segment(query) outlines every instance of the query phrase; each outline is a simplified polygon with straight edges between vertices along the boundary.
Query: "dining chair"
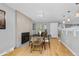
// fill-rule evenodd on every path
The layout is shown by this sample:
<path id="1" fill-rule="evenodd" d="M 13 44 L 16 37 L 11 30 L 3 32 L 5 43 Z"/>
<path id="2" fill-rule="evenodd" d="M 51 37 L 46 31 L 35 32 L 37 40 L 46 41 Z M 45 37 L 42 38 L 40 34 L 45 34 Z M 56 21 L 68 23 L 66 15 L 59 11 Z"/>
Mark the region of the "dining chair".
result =
<path id="1" fill-rule="evenodd" d="M 43 39 L 44 43 L 43 41 L 44 48 L 45 50 L 47 45 L 48 45 L 50 49 L 50 34 L 49 36 L 47 32 L 44 32 L 43 35 Z"/>
<path id="2" fill-rule="evenodd" d="M 42 53 L 43 47 L 43 42 L 41 37 L 32 37 L 31 46 L 31 52 L 34 51 L 40 51 L 40 53 Z"/>

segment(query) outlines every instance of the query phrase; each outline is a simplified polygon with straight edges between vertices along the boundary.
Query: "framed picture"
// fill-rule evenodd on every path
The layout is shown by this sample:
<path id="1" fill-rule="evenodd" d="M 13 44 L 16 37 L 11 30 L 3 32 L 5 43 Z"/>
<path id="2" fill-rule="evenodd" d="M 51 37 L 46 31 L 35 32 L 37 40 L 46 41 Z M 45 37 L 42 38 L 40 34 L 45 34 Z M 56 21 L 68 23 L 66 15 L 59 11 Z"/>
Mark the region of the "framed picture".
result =
<path id="1" fill-rule="evenodd" d="M 6 28 L 6 24 L 5 17 L 6 12 L 2 10 L 0 10 L 0 29 L 5 29 Z"/>

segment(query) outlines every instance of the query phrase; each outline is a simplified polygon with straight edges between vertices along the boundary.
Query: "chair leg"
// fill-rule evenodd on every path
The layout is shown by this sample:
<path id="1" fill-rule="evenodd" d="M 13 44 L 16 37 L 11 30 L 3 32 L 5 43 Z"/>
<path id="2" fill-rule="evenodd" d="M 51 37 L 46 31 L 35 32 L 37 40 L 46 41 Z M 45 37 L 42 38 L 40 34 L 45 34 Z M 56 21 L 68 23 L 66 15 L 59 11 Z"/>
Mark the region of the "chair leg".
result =
<path id="1" fill-rule="evenodd" d="M 31 43 L 31 54 L 32 52 L 33 45 Z"/>
<path id="2" fill-rule="evenodd" d="M 30 47 L 30 43 L 29 41 L 29 45 Z"/>
<path id="3" fill-rule="evenodd" d="M 44 48 L 46 51 L 46 43 L 44 43 Z"/>
<path id="4" fill-rule="evenodd" d="M 50 41 L 49 43 L 49 49 L 50 47 Z"/>
<path id="5" fill-rule="evenodd" d="M 43 42 L 40 47 L 41 47 L 40 52 L 42 55 L 43 47 Z"/>
<path id="6" fill-rule="evenodd" d="M 42 55 L 42 48 L 41 46 L 40 52 Z"/>

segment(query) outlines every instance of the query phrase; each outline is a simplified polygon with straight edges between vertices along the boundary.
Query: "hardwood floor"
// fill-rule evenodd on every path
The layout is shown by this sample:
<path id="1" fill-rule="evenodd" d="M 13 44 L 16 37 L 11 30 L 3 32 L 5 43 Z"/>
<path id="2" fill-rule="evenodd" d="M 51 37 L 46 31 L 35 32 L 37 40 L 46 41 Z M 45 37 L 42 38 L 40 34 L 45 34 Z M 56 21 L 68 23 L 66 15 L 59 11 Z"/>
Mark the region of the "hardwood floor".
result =
<path id="1" fill-rule="evenodd" d="M 59 39 L 51 39 L 50 46 L 50 48 L 47 46 L 46 50 L 44 50 L 43 49 L 42 54 L 38 51 L 33 51 L 31 54 L 30 49 L 30 47 L 29 46 L 25 46 L 23 47 L 17 48 L 13 51 L 5 55 L 6 56 L 73 56 L 73 55 L 63 44 L 59 41 L 57 40 Z"/>

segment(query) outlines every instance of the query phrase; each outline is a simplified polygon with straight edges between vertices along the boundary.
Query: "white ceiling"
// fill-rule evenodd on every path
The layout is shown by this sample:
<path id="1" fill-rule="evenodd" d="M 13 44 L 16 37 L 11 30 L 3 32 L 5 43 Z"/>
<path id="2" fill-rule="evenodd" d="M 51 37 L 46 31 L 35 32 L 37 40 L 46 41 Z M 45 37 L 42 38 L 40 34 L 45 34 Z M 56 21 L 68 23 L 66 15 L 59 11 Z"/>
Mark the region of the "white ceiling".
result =
<path id="1" fill-rule="evenodd" d="M 79 7 L 74 4 L 76 3 L 7 3 L 8 6 L 17 10 L 29 17 L 31 17 L 33 21 L 40 22 L 59 22 L 63 21 L 64 18 L 63 15 L 68 15 L 67 10 L 71 11 L 70 14 L 72 20 L 76 19 L 75 18 L 75 12 L 77 11 L 77 7 Z"/>

